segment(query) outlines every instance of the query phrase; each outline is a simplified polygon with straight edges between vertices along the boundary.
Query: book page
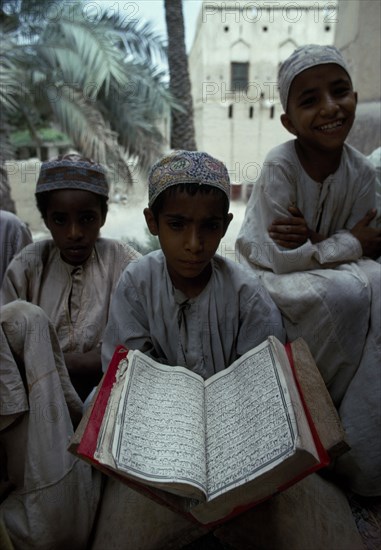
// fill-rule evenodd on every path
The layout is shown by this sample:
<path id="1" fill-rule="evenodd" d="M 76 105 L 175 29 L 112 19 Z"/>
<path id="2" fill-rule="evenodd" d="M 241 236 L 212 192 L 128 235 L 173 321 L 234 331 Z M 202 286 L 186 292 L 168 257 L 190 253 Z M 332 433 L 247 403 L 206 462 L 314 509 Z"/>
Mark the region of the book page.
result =
<path id="1" fill-rule="evenodd" d="M 207 422 L 207 457 L 208 499 L 212 499 L 228 490 L 245 483 L 264 473 L 294 453 L 296 437 L 296 424 L 290 403 L 290 398 L 281 369 L 275 358 L 273 348 L 266 342 L 256 348 L 255 352 L 248 352 L 230 367 L 205 382 L 205 402 Z"/>
<path id="2" fill-rule="evenodd" d="M 94 453 L 94 458 L 105 465 L 115 468 L 115 462 L 112 453 L 112 444 L 114 436 L 117 413 L 119 408 L 120 398 L 124 385 L 125 376 L 128 366 L 128 362 L 127 358 L 121 360 L 118 366 L 112 391 L 110 395 L 98 436 L 96 451 Z"/>
<path id="3" fill-rule="evenodd" d="M 117 468 L 135 477 L 154 482 L 189 483 L 206 493 L 205 429 L 204 406 L 204 383 L 203 378 L 183 367 L 170 367 L 159 364 L 139 352 L 135 351 L 128 357 L 129 365 L 121 398 L 112 450 Z"/>

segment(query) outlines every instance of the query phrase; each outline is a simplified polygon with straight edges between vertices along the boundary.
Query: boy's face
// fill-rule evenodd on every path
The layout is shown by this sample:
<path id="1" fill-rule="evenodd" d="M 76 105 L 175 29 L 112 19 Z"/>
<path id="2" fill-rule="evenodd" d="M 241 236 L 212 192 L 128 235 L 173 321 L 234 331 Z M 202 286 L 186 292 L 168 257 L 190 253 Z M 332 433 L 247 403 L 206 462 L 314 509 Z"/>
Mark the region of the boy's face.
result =
<path id="1" fill-rule="evenodd" d="M 97 195 L 91 192 L 82 190 L 63 189 L 51 192 L 47 209 L 45 223 L 49 230 L 55 243 L 60 250 L 62 259 L 66 262 L 72 265 L 81 265 L 88 259 L 91 254 L 100 229 L 105 222 L 105 218 L 102 214 L 100 199 Z"/>
<path id="2" fill-rule="evenodd" d="M 232 214 L 224 215 L 224 197 L 219 195 L 195 193 L 197 195 L 191 196 L 185 192 L 176 192 L 165 197 L 157 223 L 150 209 L 145 209 L 144 213 L 148 227 L 151 233 L 158 236 L 164 254 L 166 258 L 168 272 L 175 287 L 190 297 L 195 296 L 202 291 L 209 279 L 211 272 L 210 262 L 215 253 L 224 234 L 232 218 Z"/>
<path id="3" fill-rule="evenodd" d="M 357 94 L 353 91 L 351 82 L 345 70 L 336 64 L 325 64 L 310 68 L 299 74 L 291 83 L 287 109 L 287 113 L 282 115 L 281 120 L 287 130 L 296 135 L 301 145 L 326 151 L 333 151 L 341 149 L 354 121 L 357 99 Z"/>

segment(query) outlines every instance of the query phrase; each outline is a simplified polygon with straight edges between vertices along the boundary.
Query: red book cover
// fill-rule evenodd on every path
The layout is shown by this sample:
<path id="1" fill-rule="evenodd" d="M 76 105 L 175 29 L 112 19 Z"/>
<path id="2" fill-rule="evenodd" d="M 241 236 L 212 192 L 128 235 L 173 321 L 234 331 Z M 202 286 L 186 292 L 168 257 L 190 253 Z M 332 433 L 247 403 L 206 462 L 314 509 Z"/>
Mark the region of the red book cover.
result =
<path id="1" fill-rule="evenodd" d="M 95 462 L 94 453 L 96 449 L 97 441 L 100 429 L 114 382 L 115 382 L 116 374 L 120 361 L 127 357 L 128 351 L 124 346 L 118 346 L 115 351 L 108 368 L 101 382 L 101 387 L 96 397 L 83 435 L 77 450 L 77 454 L 90 459 Z"/>

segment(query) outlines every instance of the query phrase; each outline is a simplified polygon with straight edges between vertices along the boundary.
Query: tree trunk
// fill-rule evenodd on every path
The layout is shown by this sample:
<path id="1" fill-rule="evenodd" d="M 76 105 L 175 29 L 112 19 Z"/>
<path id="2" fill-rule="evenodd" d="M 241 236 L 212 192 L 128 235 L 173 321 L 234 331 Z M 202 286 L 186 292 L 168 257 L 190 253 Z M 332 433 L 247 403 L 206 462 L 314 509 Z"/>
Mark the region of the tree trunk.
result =
<path id="1" fill-rule="evenodd" d="M 185 42 L 184 23 L 182 7 L 182 0 L 165 0 L 165 10 L 168 40 L 168 59 L 170 78 L 170 91 L 181 106 L 183 112 L 173 109 L 171 119 L 171 147 L 174 149 L 196 150 L 195 134 L 193 116 L 193 109 L 190 80 L 188 68 L 188 58 L 186 53 Z"/>

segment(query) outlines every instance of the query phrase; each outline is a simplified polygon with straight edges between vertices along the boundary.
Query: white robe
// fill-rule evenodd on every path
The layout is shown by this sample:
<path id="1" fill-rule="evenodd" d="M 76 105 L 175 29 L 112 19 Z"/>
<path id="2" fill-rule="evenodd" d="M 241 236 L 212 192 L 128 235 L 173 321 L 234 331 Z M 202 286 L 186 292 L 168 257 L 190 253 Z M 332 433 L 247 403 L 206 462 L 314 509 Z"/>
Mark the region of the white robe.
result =
<path id="1" fill-rule="evenodd" d="M 308 343 L 333 399 L 338 407 L 352 450 L 339 463 L 341 473 L 349 476 L 352 488 L 363 495 L 381 495 L 381 416 L 380 412 L 381 392 L 381 324 L 380 320 L 381 300 L 381 265 L 373 260 L 362 258 L 361 244 L 349 231 L 375 204 L 375 170 L 366 158 L 350 146 L 345 145 L 338 170 L 320 184 L 311 179 L 300 164 L 295 148 L 295 141 L 289 141 L 273 149 L 266 158 L 260 178 L 254 187 L 237 240 L 236 249 L 239 261 L 255 270 L 282 312 L 288 337 L 291 341 L 300 336 Z M 309 241 L 295 250 L 288 250 L 277 246 L 269 235 L 268 228 L 275 218 L 290 215 L 286 208 L 293 204 L 301 210 L 309 227 L 325 236 L 326 240 L 314 245 Z"/>
<path id="2" fill-rule="evenodd" d="M 99 238 L 96 242 L 92 255 L 84 264 L 76 267 L 69 265 L 61 259 L 59 250 L 51 239 L 36 242 L 26 247 L 12 260 L 5 274 L 1 290 L 1 303 L 5 304 L 18 299 L 25 300 L 41 307 L 52 321 L 60 342 L 61 349 L 64 353 L 69 352 L 83 353 L 96 349 L 100 344 L 107 321 L 111 295 L 123 270 L 127 264 L 141 256 L 129 245 L 110 239 Z"/>
<path id="3" fill-rule="evenodd" d="M 109 321 L 105 331 L 102 349 L 102 366 L 106 369 L 116 345 L 122 344 L 131 349 L 138 349 L 167 364 L 185 366 L 206 378 L 227 367 L 237 358 L 273 334 L 284 342 L 284 332 L 280 314 L 268 293 L 255 276 L 235 263 L 217 256 L 212 259 L 212 275 L 206 287 L 196 298 L 189 299 L 173 286 L 167 270 L 165 258 L 162 251 L 156 251 L 127 266 L 121 277 L 111 302 Z"/>
<path id="4" fill-rule="evenodd" d="M 86 549 L 100 495 L 100 474 L 68 453 L 67 448 L 73 429 L 71 416 L 78 420 L 82 412 L 82 403 L 71 384 L 64 361 L 63 352 L 84 352 L 99 348 L 108 316 L 111 294 L 124 267 L 139 256 L 130 246 L 111 240 L 98 238 L 92 255 L 83 266 L 73 267 L 62 261 L 59 251 L 52 240 L 39 241 L 24 248 L 11 262 L 4 277 L 1 293 L 2 302 L 6 304 L 1 309 L 0 443 L 7 455 L 9 476 L 15 488 L 0 506 L 0 514 L 16 549 L 37 548 L 43 550 L 71 548 L 79 550 Z"/>
<path id="5" fill-rule="evenodd" d="M 41 308 L 24 301 L 15 301 L 1 308 L 0 363 L 0 433 L 1 460 L 6 459 L 1 465 L 1 474 L 7 473 L 13 489 L 0 504 L 0 516 L 16 550 L 67 550 L 85 550 L 93 525 L 100 496 L 101 476 L 87 464 L 70 454 L 66 449 L 73 432 L 73 421 L 78 422 L 82 412 L 82 403 L 71 384 L 53 325 Z M 40 330 L 38 337 L 35 329 L 36 325 Z"/>
<path id="6" fill-rule="evenodd" d="M 0 285 L 8 265 L 14 256 L 24 247 L 32 242 L 32 237 L 29 229 L 24 222 L 11 212 L 0 210 L 0 237 L 1 241 L 0 252 Z"/>

